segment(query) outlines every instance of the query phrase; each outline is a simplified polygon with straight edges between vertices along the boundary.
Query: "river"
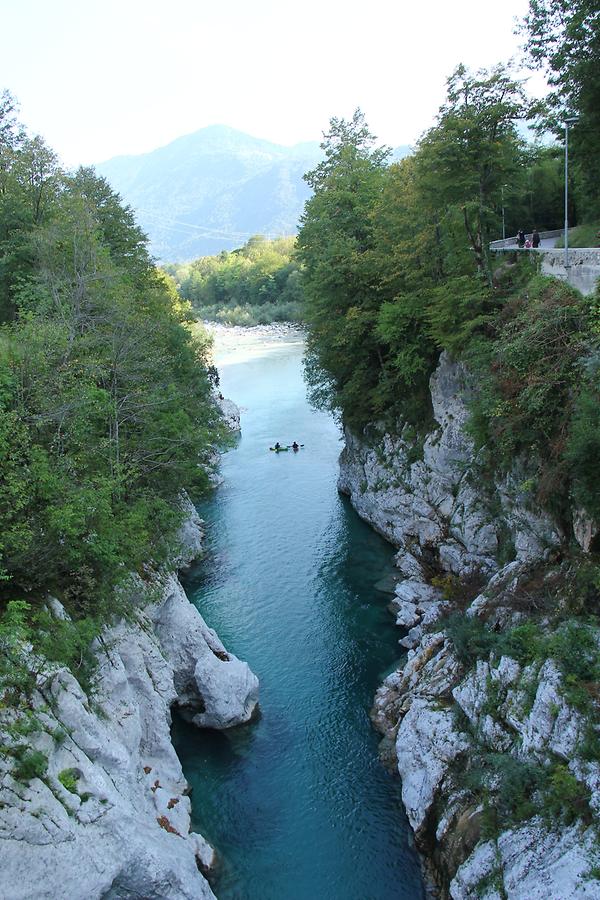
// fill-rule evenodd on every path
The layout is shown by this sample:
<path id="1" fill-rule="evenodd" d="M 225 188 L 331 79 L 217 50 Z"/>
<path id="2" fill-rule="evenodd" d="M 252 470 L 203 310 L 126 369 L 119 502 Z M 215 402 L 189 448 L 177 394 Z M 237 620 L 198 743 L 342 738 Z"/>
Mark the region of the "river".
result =
<path id="1" fill-rule="evenodd" d="M 253 331 L 241 339 L 222 331 L 216 354 L 223 392 L 242 408 L 242 437 L 224 456 L 221 470 L 226 482 L 198 509 L 207 523 L 207 557 L 191 571 L 185 585 L 190 597 L 233 653 L 247 660 L 260 680 L 260 716 L 254 723 L 226 732 L 199 731 L 178 719 L 173 726 L 174 741 L 192 790 L 193 826 L 217 847 L 222 861 L 214 888 L 219 900 L 422 900 L 421 872 L 401 803 L 399 781 L 386 772 L 377 757 L 378 739 L 367 716 L 377 686 L 399 657 L 398 632 L 386 607 L 389 598 L 374 589 L 375 582 L 392 569 L 392 548 L 361 521 L 335 487 L 341 434 L 330 416 L 309 407 L 302 375 L 302 342 L 296 334 L 258 339 Z M 268 448 L 275 443 L 303 442 L 300 452 L 272 453 Z"/>

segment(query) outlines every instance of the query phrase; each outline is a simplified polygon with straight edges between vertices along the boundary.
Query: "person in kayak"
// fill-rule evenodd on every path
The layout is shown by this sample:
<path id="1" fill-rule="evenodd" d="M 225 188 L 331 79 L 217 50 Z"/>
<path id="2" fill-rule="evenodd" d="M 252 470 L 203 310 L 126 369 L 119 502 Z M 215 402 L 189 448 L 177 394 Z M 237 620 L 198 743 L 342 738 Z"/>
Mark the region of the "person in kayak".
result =
<path id="1" fill-rule="evenodd" d="M 292 447 L 293 451 L 297 451 L 299 450 L 299 446 L 297 442 L 295 440 L 292 445 Z"/>
<path id="2" fill-rule="evenodd" d="M 281 446 L 279 442 L 276 442 L 273 449 L 275 450 L 279 450 Z"/>

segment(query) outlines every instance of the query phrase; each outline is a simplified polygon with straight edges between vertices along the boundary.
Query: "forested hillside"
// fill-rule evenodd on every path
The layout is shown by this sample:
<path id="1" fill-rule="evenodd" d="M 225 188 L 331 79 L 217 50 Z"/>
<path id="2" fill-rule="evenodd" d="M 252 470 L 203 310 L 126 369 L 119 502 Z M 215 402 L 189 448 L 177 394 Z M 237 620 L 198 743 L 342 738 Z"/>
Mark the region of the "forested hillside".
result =
<path id="1" fill-rule="evenodd" d="M 182 488 L 201 493 L 208 485 L 207 463 L 221 432 L 205 364 L 208 339 L 200 330 L 191 330 L 189 305 L 181 301 L 171 280 L 153 268 L 142 233 L 105 180 L 84 168 L 69 176 L 62 171 L 54 153 L 38 138 L 28 138 L 16 119 L 13 99 L 5 92 L 0 103 L 0 437 L 2 450 L 0 568 L 0 676 L 18 692 L 35 676 L 22 655 L 22 639 L 28 639 L 49 658 L 81 666 L 91 639 L 114 613 L 130 613 L 126 583 L 132 572 L 146 573 L 167 560 L 182 516 L 179 499 Z M 60 598 L 73 621 L 52 619 L 44 607 L 49 592 Z"/>
<path id="2" fill-rule="evenodd" d="M 188 264 L 173 264 L 165 266 L 165 271 L 172 275 L 184 300 L 189 301 L 200 318 L 231 324 L 242 325 L 264 324 L 276 321 L 301 321 L 303 314 L 303 295 L 301 273 L 295 250 L 295 237 L 281 238 L 270 241 L 257 234 L 238 250 L 221 252 L 218 256 L 202 257 Z"/>
<path id="3" fill-rule="evenodd" d="M 324 144 L 325 160 L 306 177 L 315 194 L 307 204 L 298 241 L 299 256 L 305 267 L 306 316 L 310 329 L 306 369 L 314 400 L 338 411 L 354 429 L 378 420 L 392 426 L 400 416 L 422 428 L 430 419 L 428 383 L 442 349 L 464 359 L 479 376 L 481 387 L 472 422 L 478 441 L 499 459 L 511 460 L 516 453 L 536 451 L 543 459 L 539 475 L 539 492 L 567 502 L 572 489 L 594 513 L 598 510 L 597 487 L 592 460 L 600 442 L 597 411 L 600 398 L 596 361 L 598 346 L 596 300 L 585 300 L 570 288 L 536 276 L 536 258 L 522 259 L 519 264 L 492 257 L 487 242 L 499 234 L 503 199 L 511 234 L 519 227 L 558 228 L 563 197 L 561 148 L 523 143 L 516 125 L 530 115 L 520 84 L 504 66 L 473 74 L 460 67 L 449 77 L 447 98 L 433 127 L 422 137 L 414 156 L 388 166 L 386 150 L 377 149 L 360 111 L 349 121 L 333 119 Z M 585 153 L 600 155 L 593 133 L 583 128 L 584 112 L 574 130 L 582 156 L 574 165 L 572 222 L 598 218 L 599 196 L 591 194 Z"/>
<path id="4" fill-rule="evenodd" d="M 250 136 L 232 128 L 214 125 L 181 137 L 167 145 L 145 154 L 118 157 L 97 164 L 96 169 L 134 210 L 137 221 L 148 236 L 151 253 L 163 263 L 184 262 L 241 247 L 252 235 L 263 234 L 270 238 L 296 234 L 304 203 L 310 197 L 310 190 L 303 178 L 304 173 L 318 162 L 322 154 L 317 142 L 305 142 L 288 147 Z M 401 158 L 410 152 L 407 146 L 394 149 L 394 158 Z"/>

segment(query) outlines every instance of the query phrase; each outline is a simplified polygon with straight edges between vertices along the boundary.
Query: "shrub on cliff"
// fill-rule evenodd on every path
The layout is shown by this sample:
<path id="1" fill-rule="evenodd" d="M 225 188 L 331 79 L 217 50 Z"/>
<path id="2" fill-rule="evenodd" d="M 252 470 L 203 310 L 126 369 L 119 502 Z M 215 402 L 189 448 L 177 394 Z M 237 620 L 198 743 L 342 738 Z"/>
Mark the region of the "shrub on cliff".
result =
<path id="1" fill-rule="evenodd" d="M 598 473 L 598 460 L 600 456 L 600 382 L 595 370 L 593 374 L 587 377 L 575 402 L 566 449 L 566 456 L 573 478 L 573 495 L 576 502 L 587 510 L 596 520 L 600 520 L 600 477 Z"/>
<path id="2" fill-rule="evenodd" d="M 476 375 L 477 393 L 473 403 L 471 429 L 477 444 L 493 452 L 495 460 L 509 468 L 520 453 L 537 465 L 537 496 L 540 501 L 560 512 L 568 502 L 571 482 L 576 486 L 596 484 L 593 468 L 589 466 L 590 441 L 594 443 L 594 416 L 584 427 L 581 422 L 581 410 L 586 400 L 583 385 L 584 364 L 596 342 L 592 303 L 567 285 L 554 279 L 537 276 L 530 283 L 527 291 L 522 291 L 505 306 L 494 320 L 489 336 L 473 345 L 467 358 Z"/>

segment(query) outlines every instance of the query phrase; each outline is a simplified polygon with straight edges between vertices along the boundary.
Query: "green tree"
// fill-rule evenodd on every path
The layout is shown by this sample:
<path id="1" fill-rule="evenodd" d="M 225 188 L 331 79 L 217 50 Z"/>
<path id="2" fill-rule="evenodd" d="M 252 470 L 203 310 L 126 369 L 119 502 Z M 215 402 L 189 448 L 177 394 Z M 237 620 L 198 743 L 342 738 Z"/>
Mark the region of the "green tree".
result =
<path id="1" fill-rule="evenodd" d="M 374 246 L 371 213 L 384 181 L 387 150 L 373 147 L 375 139 L 369 132 L 362 113 L 358 109 L 350 121 L 333 118 L 321 146 L 325 154 L 324 161 L 304 177 L 315 192 L 306 205 L 298 240 L 299 254 L 304 266 L 304 286 L 306 301 L 306 316 L 310 326 L 306 360 L 306 373 L 314 401 L 344 412 L 348 421 L 365 422 L 376 405 L 374 396 L 383 362 L 380 345 L 375 332 L 379 304 L 379 279 L 371 254 Z"/>
<path id="2" fill-rule="evenodd" d="M 495 226 L 502 186 L 514 176 L 518 168 L 521 147 L 516 128 L 516 121 L 526 116 L 523 89 L 507 68 L 500 65 L 491 70 L 472 74 L 461 64 L 448 79 L 447 99 L 440 111 L 437 125 L 428 131 L 420 141 L 416 160 L 420 192 L 423 202 L 440 212 L 460 211 L 465 233 L 478 271 L 491 282 L 491 270 L 487 250 L 491 227 Z"/>
<path id="3" fill-rule="evenodd" d="M 49 149 L 39 137 L 29 139 L 19 125 L 16 116 L 16 103 L 6 91 L 0 99 L 0 322 L 13 319 L 16 309 L 15 290 L 32 269 L 33 257 L 30 239 L 34 229 L 52 215 L 53 204 L 60 188 L 62 176 L 56 155 Z"/>
<path id="4" fill-rule="evenodd" d="M 1 451 L 0 508 L 4 525 L 0 546 L 0 573 L 8 593 L 37 598 L 49 588 L 70 599 L 70 610 L 80 616 L 111 602 L 112 588 L 132 570 L 166 559 L 180 517 L 179 494 L 183 486 L 198 493 L 208 485 L 207 463 L 220 433 L 218 412 L 212 402 L 206 364 L 207 338 L 196 327 L 192 335 L 190 310 L 168 278 L 155 270 L 133 217 L 103 179 L 86 169 L 67 177 L 60 172 L 53 154 L 37 139 L 29 141 L 11 124 L 4 132 L 0 232 L 3 239 L 3 284 L 11 321 L 0 332 L 0 447 Z M 11 118 L 11 106 L 4 102 L 5 117 Z"/>
<path id="5" fill-rule="evenodd" d="M 84 200 L 93 212 L 99 237 L 103 245 L 109 249 L 112 260 L 118 265 L 125 266 L 130 274 L 139 277 L 148 271 L 150 261 L 147 249 L 147 237 L 136 223 L 134 215 L 130 207 L 124 206 L 120 198 L 104 178 L 97 175 L 92 168 L 81 167 L 67 182 L 73 192 Z"/>
<path id="6" fill-rule="evenodd" d="M 564 133 L 562 126 L 565 116 L 579 115 L 579 122 L 573 127 L 571 136 L 573 145 L 572 164 L 578 177 L 576 185 L 579 204 L 587 218 L 593 220 L 598 217 L 600 198 L 600 167 L 598 163 L 600 148 L 600 10 L 595 0 L 530 0 L 528 13 L 520 30 L 525 34 L 527 56 L 534 66 L 545 71 L 551 88 L 550 94 L 539 107 L 543 127 L 553 129 L 561 139 Z"/>

